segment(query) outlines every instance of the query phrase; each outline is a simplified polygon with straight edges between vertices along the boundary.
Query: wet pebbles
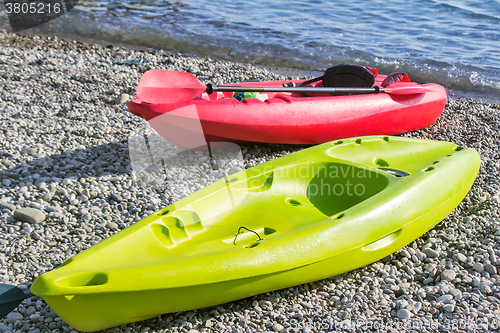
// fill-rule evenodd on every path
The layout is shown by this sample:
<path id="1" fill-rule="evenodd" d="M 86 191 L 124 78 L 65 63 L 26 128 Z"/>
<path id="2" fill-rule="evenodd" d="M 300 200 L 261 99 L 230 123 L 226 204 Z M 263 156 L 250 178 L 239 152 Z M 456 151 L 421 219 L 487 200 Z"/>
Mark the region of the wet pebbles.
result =
<path id="1" fill-rule="evenodd" d="M 144 124 L 139 118 L 128 113 L 125 104 L 134 94 L 140 76 L 148 69 L 163 68 L 187 71 L 206 81 L 222 83 L 252 80 L 292 79 L 257 67 L 177 55 L 161 51 L 136 51 L 118 47 L 106 47 L 39 37 L 26 37 L 0 32 L 0 262 L 0 282 L 18 285 L 27 290 L 36 276 L 59 265 L 68 258 L 93 245 L 158 209 L 229 174 L 303 148 L 288 145 L 252 144 L 242 147 L 241 159 L 227 160 L 211 164 L 203 153 L 189 152 L 186 159 L 198 162 L 194 171 L 175 164 L 166 172 L 170 188 L 167 196 L 162 187 L 164 178 L 136 170 L 129 156 L 129 136 Z M 112 329 L 108 332 L 266 332 L 312 332 L 337 330 L 356 331 L 480 331 L 495 330 L 500 324 L 500 277 L 498 273 L 500 253 L 499 178 L 500 106 L 466 99 L 450 99 L 441 118 L 430 127 L 404 136 L 449 141 L 479 150 L 482 161 L 480 174 L 470 193 L 454 212 L 433 229 L 403 249 L 376 263 L 332 278 L 261 295 L 210 308 L 170 314 Z M 68 332 L 73 331 L 38 296 L 27 300 L 0 322 L 0 332 Z"/>

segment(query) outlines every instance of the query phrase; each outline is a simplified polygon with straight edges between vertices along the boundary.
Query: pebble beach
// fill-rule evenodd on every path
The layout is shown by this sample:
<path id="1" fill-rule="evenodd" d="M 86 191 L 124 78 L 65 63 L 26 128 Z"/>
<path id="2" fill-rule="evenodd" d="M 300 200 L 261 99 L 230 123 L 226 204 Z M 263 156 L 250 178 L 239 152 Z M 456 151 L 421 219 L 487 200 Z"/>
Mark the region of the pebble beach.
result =
<path id="1" fill-rule="evenodd" d="M 216 84 L 245 81 L 298 79 L 303 74 L 289 70 L 265 68 L 155 50 L 134 50 L 119 46 L 86 43 L 47 37 L 16 35 L 0 30 L 0 283 L 13 284 L 27 290 L 37 276 L 56 267 L 71 257 L 170 203 L 223 177 L 223 171 L 209 170 L 203 182 L 177 180 L 178 187 L 169 197 L 157 186 L 137 176 L 132 167 L 129 152 L 129 137 L 145 124 L 143 120 L 127 111 L 126 102 L 134 97 L 140 76 L 148 70 L 162 68 L 190 72 L 202 80 Z M 453 96 L 449 98 L 442 116 L 430 127 L 402 135 L 406 137 L 447 141 L 476 149 L 481 157 L 481 170 L 469 194 L 451 214 L 434 228 L 401 250 L 375 263 L 332 278 L 260 295 L 210 308 L 163 315 L 152 319 L 109 329 L 105 332 L 327 332 L 331 331 L 364 332 L 486 332 L 500 330 L 500 154 L 500 105 Z M 0 332 L 74 332 L 39 296 L 26 300 L 15 310 L 0 321 Z M 230 172 L 240 170 L 289 154 L 307 146 L 252 143 L 241 147 L 243 159 L 222 165 Z M 183 171 L 175 170 L 173 177 L 180 177 Z"/>

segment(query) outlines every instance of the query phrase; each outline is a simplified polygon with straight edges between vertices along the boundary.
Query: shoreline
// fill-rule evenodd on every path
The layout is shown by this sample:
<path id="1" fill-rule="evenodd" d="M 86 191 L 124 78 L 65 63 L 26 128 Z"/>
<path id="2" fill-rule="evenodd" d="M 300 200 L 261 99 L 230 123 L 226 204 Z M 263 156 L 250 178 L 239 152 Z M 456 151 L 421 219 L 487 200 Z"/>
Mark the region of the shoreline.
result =
<path id="1" fill-rule="evenodd" d="M 173 54 L 156 50 L 138 50 L 42 37 L 14 35 L 0 30 L 0 65 L 4 73 L 0 75 L 0 212 L 0 282 L 28 287 L 36 276 L 59 265 L 68 258 L 166 205 L 168 201 L 156 188 L 139 186 L 133 178 L 127 139 L 144 124 L 141 119 L 129 113 L 125 103 L 133 96 L 140 76 L 148 69 L 165 68 L 191 72 L 200 78 L 217 84 L 249 80 L 295 79 L 308 74 L 290 69 L 277 69 L 275 74 L 271 68 Z M 273 331 L 319 331 L 318 326 L 350 322 L 381 322 L 385 331 L 400 318 L 409 318 L 404 323 L 425 321 L 443 328 L 447 319 L 483 325 L 482 318 L 488 318 L 488 328 L 500 323 L 500 276 L 496 273 L 500 266 L 500 164 L 498 158 L 500 119 L 500 105 L 453 96 L 448 101 L 442 116 L 428 128 L 402 135 L 408 137 L 449 141 L 478 150 L 482 160 L 480 173 L 470 192 L 459 207 L 433 229 L 401 250 L 378 262 L 335 277 L 244 299 L 210 308 L 170 314 L 116 328 L 112 332 L 138 332 L 148 328 L 149 332 L 212 331 L 238 332 Z M 24 301 L 13 314 L 0 321 L 0 331 L 68 332 L 72 330 L 38 297 Z M 252 143 L 242 147 L 245 159 L 233 167 L 242 169 L 299 150 L 304 146 Z M 12 210 L 30 206 L 44 211 L 45 220 L 40 223 L 19 222 L 12 215 Z M 186 185 L 184 195 L 193 190 Z M 455 272 L 453 279 L 445 271 Z"/>
<path id="2" fill-rule="evenodd" d="M 57 34 L 60 36 L 53 36 L 49 33 L 35 33 L 28 30 L 17 34 L 17 35 L 31 38 L 35 37 L 44 39 L 69 40 L 89 45 L 99 45 L 102 47 L 120 48 L 140 52 L 158 52 L 166 54 L 170 54 L 183 57 L 204 59 L 208 57 L 191 53 L 187 53 L 170 50 L 166 50 L 132 44 L 126 44 L 118 42 L 112 42 L 102 39 L 73 36 L 60 32 Z M 323 75 L 323 71 L 311 69 L 306 69 L 290 67 L 279 67 L 272 65 L 255 64 L 225 59 L 219 55 L 209 59 L 222 62 L 235 63 L 242 65 L 248 65 L 263 69 L 275 74 L 288 76 L 292 75 L 302 78 L 310 78 Z M 500 98 L 494 89 L 487 87 L 482 87 L 482 90 L 475 90 L 472 92 L 465 89 L 447 88 L 448 95 L 457 98 L 464 97 L 486 103 L 500 104 Z M 5 33 L 7 29 L 0 27 L 0 32 Z M 440 83 L 436 82 L 419 82 L 422 83 Z"/>

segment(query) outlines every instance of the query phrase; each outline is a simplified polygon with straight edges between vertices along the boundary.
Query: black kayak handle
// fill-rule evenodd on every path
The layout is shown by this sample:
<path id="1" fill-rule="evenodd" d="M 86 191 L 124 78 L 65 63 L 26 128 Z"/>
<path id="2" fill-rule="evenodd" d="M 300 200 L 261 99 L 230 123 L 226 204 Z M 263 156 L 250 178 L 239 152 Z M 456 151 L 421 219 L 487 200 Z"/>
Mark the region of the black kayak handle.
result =
<path id="1" fill-rule="evenodd" d="M 235 236 L 235 240 L 234 238 L 233 244 L 237 245 L 236 244 L 236 240 L 238 236 L 242 234 L 241 230 L 244 229 L 257 235 L 259 241 L 263 240 L 257 232 L 253 230 L 247 228 L 243 226 L 240 226 L 237 233 Z"/>

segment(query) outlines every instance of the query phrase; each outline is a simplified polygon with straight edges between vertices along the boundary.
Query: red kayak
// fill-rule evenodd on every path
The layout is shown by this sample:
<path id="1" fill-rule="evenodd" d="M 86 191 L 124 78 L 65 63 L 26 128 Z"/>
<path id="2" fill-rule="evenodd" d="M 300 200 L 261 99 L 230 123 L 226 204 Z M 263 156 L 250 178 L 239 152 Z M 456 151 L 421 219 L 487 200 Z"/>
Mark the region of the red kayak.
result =
<path id="1" fill-rule="evenodd" d="M 247 98 L 242 101 L 232 98 L 233 92 L 215 92 L 211 94 L 204 92 L 190 100 L 173 103 L 147 103 L 136 98 L 127 103 L 130 112 L 147 120 L 160 135 L 172 143 L 185 148 L 192 148 L 207 142 L 259 142 L 293 144 L 318 144 L 337 139 L 356 136 L 379 135 L 394 135 L 421 129 L 433 123 L 443 111 L 447 98 L 446 90 L 441 86 L 436 84 L 418 85 L 414 83 L 393 83 L 390 87 L 397 89 L 398 85 L 422 87 L 421 91 L 400 94 L 394 93 L 378 93 L 336 96 L 326 93 L 300 93 L 272 92 L 260 93 L 259 98 Z M 231 85 L 238 86 L 280 87 L 291 82 L 298 85 L 307 80 L 276 81 L 241 83 Z M 376 75 L 374 87 L 380 87 L 386 75 Z M 308 85 L 314 87 L 322 87 L 321 81 Z"/>

